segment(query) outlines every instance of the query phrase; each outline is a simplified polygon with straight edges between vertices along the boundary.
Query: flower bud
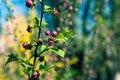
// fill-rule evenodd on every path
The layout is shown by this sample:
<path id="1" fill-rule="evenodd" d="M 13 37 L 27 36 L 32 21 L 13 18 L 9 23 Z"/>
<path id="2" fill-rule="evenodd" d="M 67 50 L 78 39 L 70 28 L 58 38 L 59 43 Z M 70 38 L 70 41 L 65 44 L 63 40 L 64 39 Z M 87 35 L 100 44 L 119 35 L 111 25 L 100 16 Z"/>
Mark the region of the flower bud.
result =
<path id="1" fill-rule="evenodd" d="M 58 10 L 57 11 L 54 7 L 53 13 L 56 17 L 59 13 Z"/>
<path id="2" fill-rule="evenodd" d="M 32 50 L 30 49 L 32 49 L 32 45 L 30 44 L 28 44 L 26 49 Z"/>
<path id="3" fill-rule="evenodd" d="M 40 45 L 42 45 L 43 41 L 41 40 L 42 39 L 38 40 L 37 44 Z"/>
<path id="4" fill-rule="evenodd" d="M 46 36 L 49 36 L 50 35 L 50 31 L 48 29 L 45 33 Z"/>
<path id="5" fill-rule="evenodd" d="M 27 47 L 27 43 L 24 42 L 22 45 L 23 48 L 26 48 Z"/>
<path id="6" fill-rule="evenodd" d="M 24 42 L 22 45 L 24 49 L 25 47 L 26 51 L 27 49 L 31 50 L 32 49 L 32 45 L 30 44 L 28 44 Z"/>
<path id="7" fill-rule="evenodd" d="M 39 76 L 40 76 L 39 72 L 34 72 L 32 76 L 33 80 L 39 80 Z"/>
<path id="8" fill-rule="evenodd" d="M 32 32 L 32 27 L 29 26 L 31 25 L 28 25 L 27 30 L 28 32 Z"/>
<path id="9" fill-rule="evenodd" d="M 55 30 L 52 34 L 53 37 L 57 37 L 58 35 L 58 34 Z"/>
<path id="10" fill-rule="evenodd" d="M 49 45 L 53 45 L 54 44 L 54 40 L 50 40 L 49 43 Z"/>
<path id="11" fill-rule="evenodd" d="M 29 9 L 33 4 L 32 0 L 26 0 L 26 5 Z"/>

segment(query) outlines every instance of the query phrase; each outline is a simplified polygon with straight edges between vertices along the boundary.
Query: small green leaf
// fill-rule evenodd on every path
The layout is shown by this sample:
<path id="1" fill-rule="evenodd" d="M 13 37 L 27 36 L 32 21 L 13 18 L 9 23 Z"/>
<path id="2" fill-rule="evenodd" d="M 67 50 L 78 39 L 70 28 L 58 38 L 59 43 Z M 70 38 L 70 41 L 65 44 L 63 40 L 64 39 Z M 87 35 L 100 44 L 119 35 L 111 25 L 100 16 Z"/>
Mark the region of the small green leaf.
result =
<path id="1" fill-rule="evenodd" d="M 36 16 L 35 18 L 34 16 L 33 21 L 35 25 L 39 25 L 39 20 Z"/>
<path id="2" fill-rule="evenodd" d="M 39 47 L 40 51 L 43 51 L 46 47 L 46 45 L 42 45 Z"/>
<path id="3" fill-rule="evenodd" d="M 44 65 L 46 68 L 47 66 L 47 62 L 45 60 Z"/>
<path id="4" fill-rule="evenodd" d="M 56 74 L 56 71 L 52 69 L 47 69 L 47 71 L 51 73 Z"/>
<path id="5" fill-rule="evenodd" d="M 49 50 L 46 45 L 43 45 L 39 47 L 39 49 L 42 55 L 42 53 Z"/>
<path id="6" fill-rule="evenodd" d="M 31 76 L 32 74 L 32 67 L 28 67 L 27 70 L 28 75 Z"/>
<path id="7" fill-rule="evenodd" d="M 62 41 L 67 43 L 68 42 L 64 39 L 60 38 L 55 38 L 54 42 L 55 41 Z"/>
<path id="8" fill-rule="evenodd" d="M 59 55 L 59 56 L 64 57 L 65 56 L 65 52 L 63 50 L 59 49 L 51 48 L 51 50 Z"/>
<path id="9" fill-rule="evenodd" d="M 11 52 L 8 56 L 7 62 L 4 64 L 6 65 L 11 62 L 15 61 L 19 60 L 18 59 L 17 55 L 15 55 L 12 53 Z"/>
<path id="10" fill-rule="evenodd" d="M 29 77 L 32 76 L 32 67 L 26 67 L 28 68 L 24 68 L 24 72 L 27 74 L 28 74 Z"/>
<path id="11" fill-rule="evenodd" d="M 46 70 L 48 66 L 46 61 L 44 61 L 44 66 L 42 63 L 39 67 L 39 70 Z"/>
<path id="12" fill-rule="evenodd" d="M 48 13 L 52 13 L 53 11 L 50 9 L 51 7 L 47 5 L 45 5 L 44 8 L 44 12 Z"/>
<path id="13" fill-rule="evenodd" d="M 32 66 L 32 64 L 30 64 L 29 60 L 23 61 L 25 60 L 21 59 L 19 61 L 22 66 L 24 67 L 28 66 Z"/>
<path id="14" fill-rule="evenodd" d="M 26 70 L 27 66 L 26 68 L 27 65 L 25 63 L 21 63 L 21 67 L 22 65 Z"/>
<path id="15" fill-rule="evenodd" d="M 64 35 L 70 37 L 74 37 L 74 34 L 67 28 L 66 29 L 65 27 L 64 32 L 65 30 Z"/>
<path id="16" fill-rule="evenodd" d="M 66 37 L 61 33 L 59 33 L 57 37 L 56 36 L 55 41 L 60 41 L 67 42 L 67 37 Z"/>
<path id="17" fill-rule="evenodd" d="M 39 67 L 40 71 L 42 69 L 45 69 L 45 66 L 41 64 Z"/>
<path id="18" fill-rule="evenodd" d="M 48 24 L 46 22 L 42 22 L 41 28 L 42 26 L 42 28 L 46 26 Z"/>
<path id="19" fill-rule="evenodd" d="M 51 7 L 47 5 L 45 5 L 44 8 L 46 10 L 50 9 Z"/>

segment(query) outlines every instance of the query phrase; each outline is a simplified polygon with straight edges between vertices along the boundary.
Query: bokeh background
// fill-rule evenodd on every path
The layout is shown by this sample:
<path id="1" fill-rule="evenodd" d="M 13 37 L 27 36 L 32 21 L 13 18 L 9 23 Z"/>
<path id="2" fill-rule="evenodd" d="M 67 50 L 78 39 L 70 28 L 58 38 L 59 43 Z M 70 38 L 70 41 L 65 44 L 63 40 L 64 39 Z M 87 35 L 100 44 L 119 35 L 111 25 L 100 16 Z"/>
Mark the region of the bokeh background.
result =
<path id="1" fill-rule="evenodd" d="M 66 43 L 60 42 L 61 46 L 66 53 L 65 58 L 61 58 L 56 55 L 52 54 L 48 56 L 46 54 L 46 57 L 48 60 L 50 64 L 55 64 L 56 66 L 56 73 L 49 73 L 49 72 L 44 75 L 40 76 L 45 80 L 120 80 L 120 26 L 120 0 L 47 0 L 45 4 L 49 5 L 53 8 L 56 7 L 60 14 L 56 17 L 52 17 L 54 16 L 50 14 L 45 14 L 44 17 L 44 21 L 46 21 L 49 25 L 46 26 L 52 31 L 54 30 L 61 31 L 66 27 L 68 27 L 75 36 L 75 37 L 69 39 L 68 43 Z M 31 10 L 25 6 L 25 1 L 27 0 L 0 0 L 0 80 L 26 80 L 26 76 L 19 64 L 18 64 L 14 62 L 6 66 L 5 63 L 7 59 L 6 55 L 10 52 L 8 51 L 13 51 L 21 56 L 29 57 L 29 51 L 27 52 L 21 47 L 21 43 L 24 41 L 26 42 L 30 42 L 31 38 L 32 38 L 33 34 L 29 34 L 26 30 L 28 24 L 32 24 L 31 20 L 35 17 L 35 16 L 40 17 L 40 6 L 38 3 L 35 8 Z"/>

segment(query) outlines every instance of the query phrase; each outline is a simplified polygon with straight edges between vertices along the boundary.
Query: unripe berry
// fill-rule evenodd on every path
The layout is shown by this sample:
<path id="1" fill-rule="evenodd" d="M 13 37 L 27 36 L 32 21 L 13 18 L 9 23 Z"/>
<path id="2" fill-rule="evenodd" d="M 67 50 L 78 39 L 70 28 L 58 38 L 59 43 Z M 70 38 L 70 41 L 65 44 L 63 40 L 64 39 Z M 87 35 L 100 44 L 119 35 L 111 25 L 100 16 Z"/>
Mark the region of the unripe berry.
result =
<path id="1" fill-rule="evenodd" d="M 45 33 L 46 36 L 49 36 L 50 35 L 50 31 L 48 29 Z"/>
<path id="2" fill-rule="evenodd" d="M 55 30 L 52 34 L 53 37 L 57 37 L 58 35 L 58 34 Z"/>
<path id="3" fill-rule="evenodd" d="M 32 0 L 26 0 L 26 5 L 29 9 L 33 4 Z"/>
<path id="4" fill-rule="evenodd" d="M 39 72 L 34 72 L 32 76 L 33 80 L 39 80 L 39 76 L 40 76 Z"/>
<path id="5" fill-rule="evenodd" d="M 43 41 L 41 40 L 42 39 L 38 40 L 37 44 L 40 45 L 42 45 Z"/>

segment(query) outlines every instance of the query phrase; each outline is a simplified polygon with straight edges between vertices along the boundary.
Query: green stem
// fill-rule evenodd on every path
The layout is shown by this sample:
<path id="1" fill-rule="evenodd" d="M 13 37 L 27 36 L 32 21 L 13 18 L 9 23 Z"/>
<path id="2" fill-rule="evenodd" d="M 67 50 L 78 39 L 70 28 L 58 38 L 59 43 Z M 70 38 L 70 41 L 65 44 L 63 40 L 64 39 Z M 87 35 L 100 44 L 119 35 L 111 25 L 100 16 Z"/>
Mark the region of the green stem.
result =
<path id="1" fill-rule="evenodd" d="M 38 33 L 38 40 L 40 38 L 41 30 L 42 20 L 44 12 L 43 14 L 43 6 L 44 8 L 43 4 L 43 0 L 41 3 L 41 7 L 42 11 L 40 21 L 40 27 Z M 33 69 L 32 71 L 34 72 L 35 66 L 36 61 L 38 54 L 37 52 L 38 48 L 39 45 L 37 43 L 34 53 L 35 55 L 34 56 Z"/>

